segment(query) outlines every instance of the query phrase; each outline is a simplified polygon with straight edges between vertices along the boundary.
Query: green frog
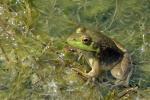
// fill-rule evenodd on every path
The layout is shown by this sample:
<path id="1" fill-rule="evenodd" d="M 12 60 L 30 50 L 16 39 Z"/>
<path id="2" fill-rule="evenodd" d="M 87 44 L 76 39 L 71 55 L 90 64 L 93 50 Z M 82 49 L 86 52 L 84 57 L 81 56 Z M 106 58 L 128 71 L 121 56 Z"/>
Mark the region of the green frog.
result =
<path id="1" fill-rule="evenodd" d="M 84 72 L 79 69 L 75 68 L 72 69 L 75 70 L 75 71 L 88 79 L 95 79 L 100 77 L 102 73 L 106 71 L 110 71 L 111 75 L 116 79 L 115 85 L 119 85 L 128 86 L 130 77 L 132 75 L 132 71 L 131 60 L 130 56 L 127 50 L 117 41 L 105 35 L 100 32 L 96 32 L 91 30 L 84 27 L 79 27 L 74 34 L 71 35 L 67 40 L 67 42 L 69 45 L 82 51 L 84 57 L 85 57 L 88 64 L 91 68 L 91 69 L 88 73 Z"/>

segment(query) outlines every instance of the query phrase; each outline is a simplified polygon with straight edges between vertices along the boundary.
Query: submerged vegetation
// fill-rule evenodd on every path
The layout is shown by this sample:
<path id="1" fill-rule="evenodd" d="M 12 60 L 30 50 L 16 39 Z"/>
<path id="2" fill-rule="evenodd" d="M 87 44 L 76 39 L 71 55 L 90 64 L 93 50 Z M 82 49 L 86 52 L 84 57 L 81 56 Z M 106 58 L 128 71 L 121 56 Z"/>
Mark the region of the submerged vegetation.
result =
<path id="1" fill-rule="evenodd" d="M 136 87 L 136 90 L 133 91 L 126 94 L 121 97 L 123 99 L 138 99 L 143 98 L 143 100 L 148 100 L 150 93 L 150 0 L 1 0 L 0 3 L 0 99 L 3 100 L 69 100 L 97 100 L 101 99 L 110 100 L 115 99 L 119 92 L 123 91 L 127 88 L 110 90 L 105 84 L 100 84 L 99 86 L 85 85 L 85 82 L 81 80 L 71 68 L 76 66 L 83 67 L 84 61 L 77 62 L 78 55 L 75 53 L 69 53 L 67 49 L 66 39 L 78 26 L 82 25 L 105 33 L 109 36 L 115 38 L 123 44 L 129 51 L 132 57 L 134 70 L 130 83 L 132 87 Z"/>

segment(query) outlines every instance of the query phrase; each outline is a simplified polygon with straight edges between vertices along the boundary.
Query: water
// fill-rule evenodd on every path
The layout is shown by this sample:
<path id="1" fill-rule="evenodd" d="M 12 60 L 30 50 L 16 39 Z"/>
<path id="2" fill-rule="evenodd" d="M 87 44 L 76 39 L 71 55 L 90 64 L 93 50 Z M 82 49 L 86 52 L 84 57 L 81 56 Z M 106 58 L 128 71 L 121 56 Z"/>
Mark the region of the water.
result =
<path id="1" fill-rule="evenodd" d="M 90 28 L 94 30 L 101 31 L 105 34 L 116 39 L 126 47 L 131 55 L 133 62 L 133 67 L 134 69 L 133 74 L 130 80 L 130 85 L 133 87 L 139 86 L 136 91 L 131 91 L 121 98 L 128 99 L 139 100 L 143 99 L 148 100 L 150 92 L 150 80 L 149 76 L 150 68 L 150 32 L 150 17 L 149 0 L 128 0 L 124 1 L 118 0 L 106 0 L 104 1 L 96 0 L 91 1 L 89 0 L 28 0 L 2 0 L 0 3 L 0 81 L 0 99 L 29 100 L 77 100 L 110 100 L 115 99 L 118 94 L 127 88 L 118 88 L 111 90 L 109 86 L 109 82 L 93 84 L 88 84 L 74 72 L 71 68 L 76 67 L 82 70 L 88 70 L 89 67 L 84 59 L 78 60 L 79 55 L 75 52 L 74 53 L 68 52 L 68 45 L 66 44 L 66 40 L 69 35 L 75 31 L 76 27 L 82 25 Z M 2 89 L 1 87 L 7 87 Z"/>

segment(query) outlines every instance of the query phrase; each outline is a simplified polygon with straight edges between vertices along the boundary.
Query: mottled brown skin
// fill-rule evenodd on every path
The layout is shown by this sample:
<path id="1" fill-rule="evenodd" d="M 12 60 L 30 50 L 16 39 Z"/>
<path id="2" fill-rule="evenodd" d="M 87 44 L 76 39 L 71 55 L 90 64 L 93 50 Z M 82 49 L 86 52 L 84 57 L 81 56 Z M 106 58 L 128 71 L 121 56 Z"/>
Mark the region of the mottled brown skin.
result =
<path id="1" fill-rule="evenodd" d="M 68 38 L 68 43 L 72 46 L 77 48 L 83 50 L 83 53 L 88 63 L 91 68 L 91 71 L 87 73 L 85 73 L 79 70 L 80 69 L 73 68 L 73 70 L 74 70 L 83 76 L 89 79 L 94 79 L 100 76 L 103 71 L 111 71 L 112 76 L 117 79 L 115 84 L 118 85 L 128 86 L 129 80 L 132 73 L 131 61 L 130 56 L 125 48 L 118 42 L 113 39 L 110 38 L 101 33 L 88 30 L 84 28 L 78 28 L 76 31 L 75 35 L 72 35 L 72 36 Z M 90 46 L 89 47 L 86 51 L 86 46 Z M 77 44 L 72 44 L 74 43 L 79 43 Z M 83 49 L 82 47 L 83 44 Z"/>

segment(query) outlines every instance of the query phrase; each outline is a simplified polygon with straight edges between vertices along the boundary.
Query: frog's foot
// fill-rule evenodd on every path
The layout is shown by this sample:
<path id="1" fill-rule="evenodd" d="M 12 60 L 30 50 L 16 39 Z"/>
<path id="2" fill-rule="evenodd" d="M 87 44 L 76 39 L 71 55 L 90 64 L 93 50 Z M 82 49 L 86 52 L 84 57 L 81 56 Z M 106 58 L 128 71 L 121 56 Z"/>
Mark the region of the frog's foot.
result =
<path id="1" fill-rule="evenodd" d="M 128 80 L 117 80 L 116 79 L 115 84 L 112 85 L 111 88 L 112 89 L 119 87 L 127 88 L 130 87 L 129 82 Z"/>
<path id="2" fill-rule="evenodd" d="M 88 83 L 93 82 L 95 81 L 95 77 L 91 76 L 90 73 L 82 72 L 80 69 L 76 68 L 72 68 L 72 70 L 73 70 L 79 74 L 83 80 L 87 81 L 86 84 L 90 84 Z"/>
<path id="3" fill-rule="evenodd" d="M 89 73 L 83 72 L 79 69 L 77 68 L 72 68 L 72 71 L 73 69 L 76 73 L 77 71 L 77 75 L 78 74 L 85 80 L 87 80 L 91 77 L 87 74 Z"/>

